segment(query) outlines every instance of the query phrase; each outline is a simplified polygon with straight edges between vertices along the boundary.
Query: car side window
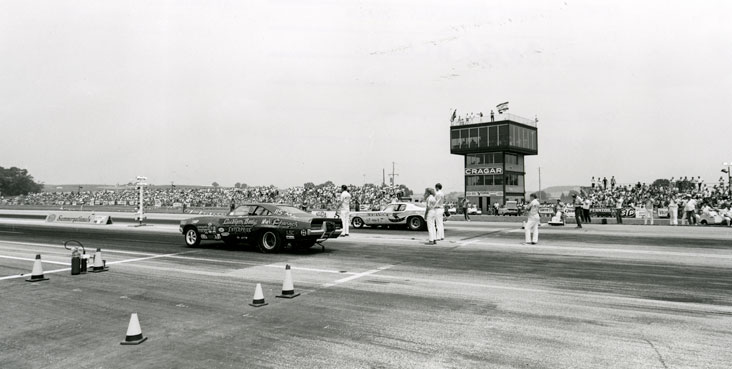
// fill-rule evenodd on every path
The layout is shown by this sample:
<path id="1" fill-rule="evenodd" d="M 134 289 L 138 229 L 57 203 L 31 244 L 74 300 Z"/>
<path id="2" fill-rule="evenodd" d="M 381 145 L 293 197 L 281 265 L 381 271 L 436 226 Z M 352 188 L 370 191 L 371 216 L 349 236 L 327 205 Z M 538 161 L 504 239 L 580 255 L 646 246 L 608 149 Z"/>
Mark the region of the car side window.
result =
<path id="1" fill-rule="evenodd" d="M 271 212 L 267 209 L 263 207 L 259 206 L 254 212 L 253 215 L 262 216 L 267 216 L 271 215 Z"/>
<path id="2" fill-rule="evenodd" d="M 397 204 L 395 211 L 404 211 L 406 207 L 406 205 L 402 204 L 398 205 Z"/>
<path id="3" fill-rule="evenodd" d="M 235 209 L 231 212 L 230 211 L 229 215 L 236 216 L 240 216 L 249 215 L 251 208 L 251 207 L 246 205 L 244 206 L 240 206 Z"/>

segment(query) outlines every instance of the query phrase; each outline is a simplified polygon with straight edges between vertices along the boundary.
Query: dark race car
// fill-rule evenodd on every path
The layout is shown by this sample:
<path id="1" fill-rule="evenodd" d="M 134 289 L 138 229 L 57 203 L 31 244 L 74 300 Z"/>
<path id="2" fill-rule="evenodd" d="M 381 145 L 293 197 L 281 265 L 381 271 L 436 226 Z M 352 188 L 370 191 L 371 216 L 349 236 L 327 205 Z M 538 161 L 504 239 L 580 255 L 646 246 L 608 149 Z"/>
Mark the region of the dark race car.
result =
<path id="1" fill-rule="evenodd" d="M 239 206 L 225 216 L 204 216 L 192 218 L 181 221 L 179 230 L 183 234 L 186 245 L 191 246 L 197 246 L 201 240 L 220 240 L 229 245 L 233 245 L 241 241 L 255 242 L 261 251 L 265 253 L 270 253 L 279 251 L 288 243 L 295 247 L 302 248 L 312 247 L 316 242 L 331 238 L 336 238 L 341 234 L 342 228 L 341 219 L 318 217 L 291 206 L 267 203 L 254 203 Z"/>

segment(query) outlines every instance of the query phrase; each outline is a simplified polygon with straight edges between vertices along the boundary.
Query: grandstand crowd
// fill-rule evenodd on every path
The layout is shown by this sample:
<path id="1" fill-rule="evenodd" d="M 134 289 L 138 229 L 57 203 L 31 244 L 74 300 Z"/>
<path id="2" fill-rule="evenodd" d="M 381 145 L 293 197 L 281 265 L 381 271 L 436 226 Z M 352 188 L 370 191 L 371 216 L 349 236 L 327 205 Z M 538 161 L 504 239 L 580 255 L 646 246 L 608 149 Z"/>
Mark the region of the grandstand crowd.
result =
<path id="1" fill-rule="evenodd" d="M 725 185 L 724 177 L 720 177 L 718 183 L 707 184 L 699 177 L 688 177 L 666 180 L 657 180 L 652 184 L 640 183 L 617 186 L 613 175 L 612 181 L 593 179 L 590 186 L 585 188 L 580 195 L 591 201 L 592 206 L 616 208 L 625 207 L 639 207 L 651 210 L 662 208 L 677 209 L 679 219 L 693 225 L 700 215 L 718 214 L 730 225 L 732 216 L 732 197 L 729 189 L 729 185 Z"/>
<path id="2" fill-rule="evenodd" d="M 209 207 L 229 207 L 248 202 L 264 202 L 290 204 L 306 210 L 334 210 L 337 205 L 337 197 L 340 192 L 340 187 L 329 182 L 316 186 L 299 186 L 283 189 L 272 186 L 251 186 L 244 188 L 190 188 L 149 186 L 145 188 L 144 204 L 145 208 L 154 207 L 198 208 Z M 51 192 L 32 193 L 25 196 L 0 198 L 0 204 L 14 206 L 61 206 L 65 205 L 136 206 L 139 199 L 139 191 L 132 186 L 122 189 L 91 191 Z M 349 191 L 352 195 L 354 208 L 361 208 L 364 204 L 368 210 L 379 210 L 403 195 L 402 190 L 393 187 L 370 184 L 360 186 L 349 186 Z"/>

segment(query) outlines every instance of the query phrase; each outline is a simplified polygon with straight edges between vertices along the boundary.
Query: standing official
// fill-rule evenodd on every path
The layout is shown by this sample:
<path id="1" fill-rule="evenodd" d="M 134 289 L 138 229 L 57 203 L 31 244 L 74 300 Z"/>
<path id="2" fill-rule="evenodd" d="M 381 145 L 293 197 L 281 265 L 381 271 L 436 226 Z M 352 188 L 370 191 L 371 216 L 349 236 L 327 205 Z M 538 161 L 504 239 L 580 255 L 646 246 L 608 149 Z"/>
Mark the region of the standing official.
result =
<path id="1" fill-rule="evenodd" d="M 469 204 L 470 202 L 466 196 L 463 200 L 462 203 L 462 208 L 465 220 L 470 222 L 470 218 L 468 212 Z"/>
<path id="2" fill-rule="evenodd" d="M 648 220 L 650 219 L 650 225 L 654 225 L 654 204 L 653 199 L 649 195 L 646 199 L 645 204 L 645 214 L 643 218 L 644 218 L 644 225 L 646 225 Z"/>
<path id="3" fill-rule="evenodd" d="M 670 199 L 670 201 L 668 205 L 668 210 L 670 218 L 670 225 L 674 226 L 678 225 L 678 215 L 679 207 L 676 201 L 675 197 Z"/>
<path id="4" fill-rule="evenodd" d="M 344 237 L 349 236 L 350 214 L 350 204 L 351 196 L 346 185 L 342 185 L 342 192 L 339 196 L 339 205 L 338 209 L 342 223 L 342 232 L 341 236 Z"/>
<path id="5" fill-rule="evenodd" d="M 576 194 L 571 195 L 573 198 L 572 203 L 574 207 L 576 224 L 577 224 L 576 228 L 582 228 L 582 223 L 581 219 L 583 216 L 583 202 L 581 198 Z"/>
<path id="6" fill-rule="evenodd" d="M 435 191 L 431 188 L 426 188 L 424 196 L 426 208 L 424 217 L 426 221 L 429 235 L 429 241 L 426 243 L 429 245 L 435 245 L 436 243 L 435 214 L 436 215 L 435 207 L 436 201 L 435 196 Z"/>
<path id="7" fill-rule="evenodd" d="M 584 198 L 583 207 L 583 222 L 587 223 L 591 223 L 590 212 L 592 201 L 588 196 L 585 200 Z"/>
<path id="8" fill-rule="evenodd" d="M 438 240 L 444 240 L 444 224 L 443 220 L 444 214 L 444 208 L 445 200 L 441 184 L 437 183 L 435 186 L 436 193 L 435 194 L 436 203 L 435 204 L 436 238 Z"/>
<path id="9" fill-rule="evenodd" d="M 616 217 L 617 224 L 622 224 L 622 213 L 624 198 L 621 196 L 616 199 L 615 203 Z"/>
<path id="10" fill-rule="evenodd" d="M 525 244 L 536 244 L 538 241 L 538 230 L 540 221 L 539 210 L 540 205 L 535 194 L 532 193 L 530 196 L 532 200 L 530 202 L 526 207 L 527 212 L 528 216 L 525 227 Z"/>

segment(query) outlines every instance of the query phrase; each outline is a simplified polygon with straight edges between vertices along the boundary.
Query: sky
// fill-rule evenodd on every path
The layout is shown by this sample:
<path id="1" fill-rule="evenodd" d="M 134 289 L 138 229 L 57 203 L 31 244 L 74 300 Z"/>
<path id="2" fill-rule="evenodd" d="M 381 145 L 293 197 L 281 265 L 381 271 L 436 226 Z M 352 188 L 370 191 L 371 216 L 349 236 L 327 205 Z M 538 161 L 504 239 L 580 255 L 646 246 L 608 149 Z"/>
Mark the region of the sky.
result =
<path id="1" fill-rule="evenodd" d="M 145 175 L 151 184 L 248 184 L 287 187 L 330 180 L 337 184 L 381 183 L 383 171 L 397 171 L 396 181 L 418 191 L 440 181 L 448 192 L 463 190 L 463 157 L 449 154 L 449 115 L 488 111 L 507 100 L 512 114 L 538 119 L 539 155 L 526 158 L 526 190 L 539 189 L 539 166 L 542 186 L 589 184 L 591 176 L 615 176 L 619 183 L 650 182 L 658 178 L 701 176 L 706 182 L 717 182 L 723 162 L 732 162 L 730 107 L 732 103 L 732 2 L 726 1 L 396 1 L 120 1 L 0 1 L 0 166 L 25 168 L 38 181 L 48 184 L 123 184 Z"/>

